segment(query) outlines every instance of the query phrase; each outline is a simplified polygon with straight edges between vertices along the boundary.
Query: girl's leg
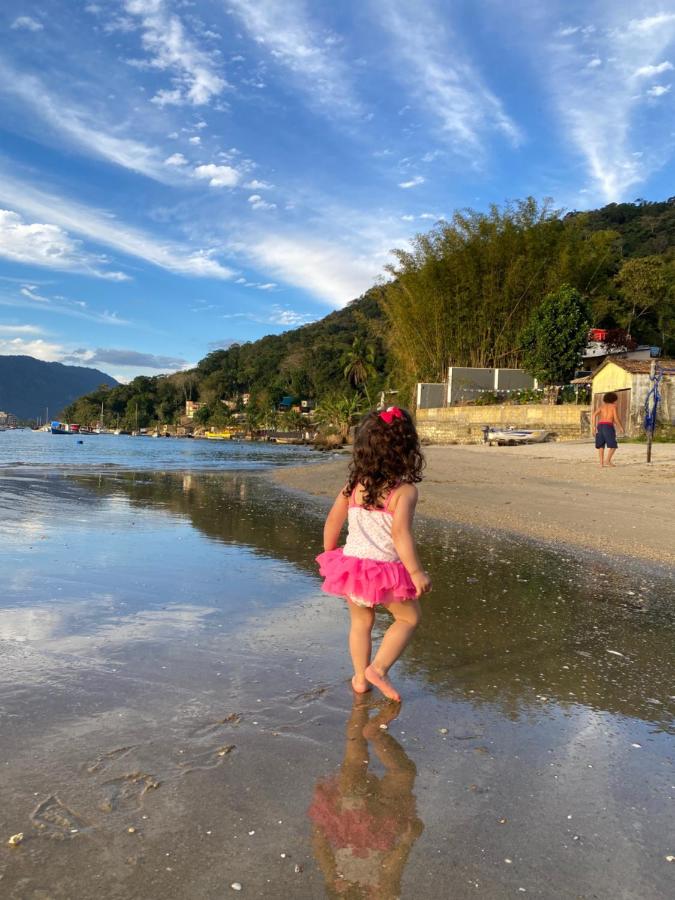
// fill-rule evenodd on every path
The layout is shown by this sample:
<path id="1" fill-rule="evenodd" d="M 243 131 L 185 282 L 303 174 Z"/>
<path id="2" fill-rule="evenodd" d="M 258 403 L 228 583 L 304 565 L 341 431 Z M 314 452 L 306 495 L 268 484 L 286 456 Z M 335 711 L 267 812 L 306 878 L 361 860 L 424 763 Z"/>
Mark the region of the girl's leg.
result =
<path id="1" fill-rule="evenodd" d="M 388 608 L 394 619 L 386 632 L 373 662 L 366 670 L 365 674 L 368 681 L 380 689 L 385 696 L 398 702 L 401 698 L 387 676 L 387 672 L 399 658 L 411 640 L 421 618 L 421 609 L 419 601 L 415 599 L 390 604 Z"/>
<path id="2" fill-rule="evenodd" d="M 349 646 L 355 674 L 352 680 L 352 686 L 357 693 L 365 693 L 369 688 L 364 672 L 370 663 L 372 644 L 371 634 L 375 618 L 374 608 L 368 607 L 363 607 L 349 601 L 349 607 L 351 619 L 351 625 L 349 637 Z"/>

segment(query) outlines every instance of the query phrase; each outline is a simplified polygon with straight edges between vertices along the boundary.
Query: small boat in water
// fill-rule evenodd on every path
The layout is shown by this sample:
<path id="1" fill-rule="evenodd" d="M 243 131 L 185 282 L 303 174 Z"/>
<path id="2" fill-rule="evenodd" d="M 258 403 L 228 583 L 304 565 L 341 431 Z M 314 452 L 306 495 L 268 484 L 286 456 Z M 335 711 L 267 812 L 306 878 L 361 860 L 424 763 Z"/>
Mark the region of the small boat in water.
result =
<path id="1" fill-rule="evenodd" d="M 513 429 L 495 429 L 489 428 L 485 433 L 485 441 L 490 444 L 494 443 L 511 446 L 519 444 L 534 443 L 544 442 L 549 435 L 548 431 L 541 430 Z"/>
<path id="2" fill-rule="evenodd" d="M 52 421 L 50 428 L 52 434 L 74 434 L 79 433 L 79 425 L 64 423 L 57 421 Z"/>

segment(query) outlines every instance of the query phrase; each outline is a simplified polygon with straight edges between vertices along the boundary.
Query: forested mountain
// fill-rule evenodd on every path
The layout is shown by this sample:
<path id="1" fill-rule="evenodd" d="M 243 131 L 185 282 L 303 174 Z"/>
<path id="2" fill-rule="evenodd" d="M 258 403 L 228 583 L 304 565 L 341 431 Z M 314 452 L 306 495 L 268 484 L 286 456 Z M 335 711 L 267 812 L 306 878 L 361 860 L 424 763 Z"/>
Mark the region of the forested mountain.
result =
<path id="1" fill-rule="evenodd" d="M 65 365 L 54 362 L 46 362 L 27 356 L 0 356 L 0 409 L 15 415 L 20 419 L 28 420 L 40 417 L 44 420 L 46 407 L 54 417 L 66 406 L 82 395 L 98 388 L 103 384 L 114 388 L 119 382 L 97 369 Z"/>
<path id="2" fill-rule="evenodd" d="M 129 384 L 87 396 L 66 410 L 71 419 L 83 422 L 97 418 L 102 399 L 110 421 L 117 417 L 128 425 L 175 421 L 183 411 L 186 398 L 204 402 L 199 420 L 221 425 L 228 414 L 221 401 L 242 407 L 242 394 L 250 394 L 249 414 L 252 422 L 264 418 L 285 395 L 322 400 L 368 392 L 371 399 L 381 390 L 397 390 L 402 402 L 409 402 L 415 381 L 441 379 L 448 365 L 519 365 L 522 359 L 522 331 L 546 294 L 567 283 L 584 297 L 592 325 L 628 330 L 635 340 L 661 345 L 668 354 L 675 351 L 675 197 L 660 203 L 643 202 L 612 204 L 596 211 L 563 213 L 530 198 L 482 213 L 464 209 L 412 241 L 412 250 L 396 251 L 389 282 L 375 287 L 343 309 L 302 328 L 210 353 L 193 371 L 152 378 L 140 377 Z"/>

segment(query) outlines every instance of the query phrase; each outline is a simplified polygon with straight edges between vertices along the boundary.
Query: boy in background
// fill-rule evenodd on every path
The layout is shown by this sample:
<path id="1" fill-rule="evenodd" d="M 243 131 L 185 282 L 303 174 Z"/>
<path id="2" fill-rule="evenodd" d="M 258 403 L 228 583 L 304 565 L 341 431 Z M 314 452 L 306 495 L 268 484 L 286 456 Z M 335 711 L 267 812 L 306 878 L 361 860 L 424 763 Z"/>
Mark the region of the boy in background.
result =
<path id="1" fill-rule="evenodd" d="M 623 432 L 624 428 L 617 411 L 618 395 L 613 392 L 604 393 L 603 400 L 593 416 L 593 422 L 595 430 L 595 446 L 597 450 L 601 467 L 614 467 L 612 460 L 618 446 L 616 435 L 616 425 Z M 608 451 L 606 463 L 604 456 L 606 447 Z"/>

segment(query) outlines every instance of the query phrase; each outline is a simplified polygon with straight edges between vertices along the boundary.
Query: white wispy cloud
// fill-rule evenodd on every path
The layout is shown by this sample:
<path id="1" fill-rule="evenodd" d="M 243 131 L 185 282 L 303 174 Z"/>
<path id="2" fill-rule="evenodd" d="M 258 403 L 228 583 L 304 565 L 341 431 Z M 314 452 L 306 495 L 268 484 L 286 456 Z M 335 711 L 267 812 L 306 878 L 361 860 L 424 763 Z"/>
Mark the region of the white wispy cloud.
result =
<path id="1" fill-rule="evenodd" d="M 90 308 L 86 302 L 79 300 L 73 300 L 61 295 L 48 296 L 43 293 L 38 293 L 35 286 L 26 284 L 22 287 L 17 294 L 3 292 L 0 296 L 0 306 L 34 310 L 39 307 L 40 312 L 84 320 L 105 325 L 124 326 L 132 324 L 129 320 L 123 318 L 113 311 L 106 310 L 98 311 Z"/>
<path id="2" fill-rule="evenodd" d="M 276 204 L 267 202 L 258 194 L 254 194 L 248 197 L 248 202 L 253 210 L 271 210 L 276 209 Z"/>
<path id="3" fill-rule="evenodd" d="M 0 334 L 6 335 L 11 334 L 41 334 L 45 330 L 38 326 L 27 324 L 16 325 L 10 324 L 0 323 Z"/>
<path id="4" fill-rule="evenodd" d="M 188 161 L 183 154 L 178 152 L 171 155 L 164 160 L 164 165 L 181 167 L 187 165 Z"/>
<path id="5" fill-rule="evenodd" d="M 372 0 L 379 24 L 387 30 L 393 42 L 392 52 L 397 60 L 394 72 L 400 76 L 403 85 L 432 119 L 436 119 L 457 153 L 469 157 L 482 153 L 486 135 L 492 131 L 502 132 L 514 145 L 520 141 L 519 129 L 505 111 L 501 102 L 485 84 L 478 70 L 462 51 L 461 42 L 450 30 L 443 18 L 435 13 L 431 4 L 411 4 L 401 0 Z"/>
<path id="6" fill-rule="evenodd" d="M 629 192 L 664 164 L 670 152 L 670 129 L 664 121 L 651 123 L 646 141 L 644 124 L 638 118 L 649 100 L 667 93 L 653 85 L 645 91 L 639 82 L 668 70 L 671 64 L 663 62 L 665 53 L 675 37 L 675 14 L 666 13 L 631 19 L 624 5 L 602 1 L 592 6 L 593 32 L 588 25 L 569 30 L 563 41 L 553 22 L 565 4 L 553 4 L 548 14 L 537 19 L 541 32 L 533 31 L 531 21 L 523 18 L 521 24 L 529 29 L 528 40 L 531 46 L 541 46 L 540 65 L 558 113 L 562 134 L 571 140 L 572 147 L 585 162 L 591 183 L 588 193 L 605 202 L 625 199 Z M 593 59 L 603 59 L 602 65 L 588 69 L 589 49 Z"/>
<path id="7" fill-rule="evenodd" d="M 308 314 L 298 312 L 288 307 L 283 307 L 276 304 L 272 306 L 268 321 L 275 324 L 284 325 L 291 327 L 297 327 L 313 320 L 315 316 Z"/>
<path id="8" fill-rule="evenodd" d="M 62 345 L 40 339 L 29 340 L 22 338 L 4 338 L 0 334 L 0 355 L 23 355 L 30 356 L 43 361 L 50 362 L 56 362 L 61 361 L 66 351 Z"/>
<path id="9" fill-rule="evenodd" d="M 207 180 L 210 187 L 235 187 L 240 181 L 240 173 L 233 167 L 226 165 L 207 164 L 198 166 L 193 170 L 194 177 L 198 179 Z"/>
<path id="10" fill-rule="evenodd" d="M 106 271 L 99 268 L 106 260 L 85 251 L 81 241 L 72 238 L 68 232 L 58 225 L 51 223 L 32 222 L 26 223 L 15 210 L 0 209 L 0 256 L 13 262 L 29 265 L 35 265 L 55 270 L 70 271 L 116 281 L 127 280 L 128 276 L 120 272 Z"/>
<path id="11" fill-rule="evenodd" d="M 398 186 L 403 189 L 409 189 L 420 185 L 425 182 L 425 178 L 422 176 L 415 176 L 409 180 L 402 182 L 400 182 Z"/>
<path id="12" fill-rule="evenodd" d="M 142 31 L 142 45 L 149 55 L 144 62 L 151 68 L 172 73 L 172 90 L 162 91 L 156 98 L 161 105 L 178 105 L 187 104 L 199 106 L 208 104 L 227 87 L 227 82 L 219 70 L 213 55 L 201 48 L 193 37 L 189 35 L 183 20 L 169 9 L 164 0 L 125 0 L 124 8 L 128 15 L 137 17 Z"/>
<path id="13" fill-rule="evenodd" d="M 81 350 L 77 353 L 72 355 L 73 361 L 77 359 L 80 363 L 93 366 L 104 365 L 127 367 L 135 369 L 143 368 L 161 370 L 174 371 L 182 369 L 189 365 L 188 361 L 182 358 L 164 355 L 160 355 L 128 349 L 108 348 L 98 348 L 89 350 Z"/>
<path id="14" fill-rule="evenodd" d="M 671 89 L 671 85 L 670 84 L 666 85 L 656 85 L 647 90 L 647 95 L 651 97 L 659 97 L 664 95 L 670 93 Z"/>
<path id="15" fill-rule="evenodd" d="M 159 240 L 139 229 L 126 225 L 108 214 L 95 210 L 64 197 L 46 193 L 24 181 L 14 178 L 0 167 L 0 201 L 21 210 L 26 214 L 46 220 L 69 232 L 76 233 L 92 241 L 133 257 L 138 258 L 164 269 L 181 274 L 219 279 L 230 279 L 233 274 L 232 270 L 220 262 L 214 249 L 194 249 L 169 241 Z"/>
<path id="16" fill-rule="evenodd" d="M 667 12 L 660 12 L 657 14 L 637 19 L 633 19 L 629 21 L 627 30 L 639 34 L 645 34 L 654 33 L 664 27 L 672 26 L 675 21 L 675 13 Z"/>
<path id="17" fill-rule="evenodd" d="M 254 179 L 245 183 L 244 187 L 251 190 L 264 190 L 271 189 L 275 186 L 271 184 L 262 180 Z"/>
<path id="18" fill-rule="evenodd" d="M 269 272 L 279 279 L 303 289 L 314 296 L 331 305 L 339 307 L 361 294 L 370 287 L 381 270 L 383 259 L 370 255 L 366 256 L 336 242 L 324 241 L 303 234 L 293 235 L 270 234 L 249 237 L 242 251 L 264 271 Z"/>
<path id="19" fill-rule="evenodd" d="M 673 70 L 673 65 L 668 61 L 664 61 L 655 65 L 645 65 L 638 68 L 635 72 L 635 77 L 653 77 L 662 73 Z"/>
<path id="20" fill-rule="evenodd" d="M 51 130 L 54 142 L 60 144 L 65 142 L 84 150 L 89 154 L 124 168 L 144 175 L 162 183 L 175 184 L 177 176 L 164 165 L 160 151 L 126 134 L 123 126 L 118 126 L 117 131 L 90 110 L 82 108 L 65 97 L 55 94 L 37 77 L 21 73 L 0 62 L 0 92 L 16 97 L 24 105 L 28 106 Z"/>
<path id="21" fill-rule="evenodd" d="M 26 30 L 32 32 L 38 32 L 43 30 L 44 28 L 43 24 L 30 16 L 20 16 L 15 18 L 10 27 L 13 30 Z"/>
<path id="22" fill-rule="evenodd" d="M 312 105 L 331 116 L 356 116 L 364 114 L 362 104 L 356 97 L 349 68 L 340 54 L 337 37 L 314 24 L 307 14 L 305 4 L 299 0 L 258 0 L 254 3 L 249 0 L 230 0 L 228 5 L 236 14 L 253 40 L 270 54 L 274 61 L 291 73 L 295 86 L 307 95 Z"/>
<path id="23" fill-rule="evenodd" d="M 254 322 L 260 324 L 267 325 L 271 324 L 291 327 L 295 328 L 315 320 L 316 316 L 311 314 L 302 313 L 287 306 L 283 306 L 278 304 L 273 304 L 266 313 L 254 312 L 224 314 L 220 317 L 226 319 L 240 319 Z"/>
<path id="24" fill-rule="evenodd" d="M 261 282 L 249 280 L 243 277 L 240 277 L 236 279 L 235 283 L 243 286 L 247 288 L 252 288 L 265 291 L 275 291 L 278 287 L 277 283 L 273 282 Z"/>

